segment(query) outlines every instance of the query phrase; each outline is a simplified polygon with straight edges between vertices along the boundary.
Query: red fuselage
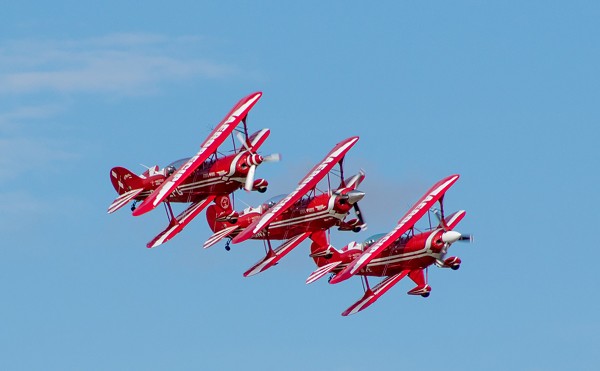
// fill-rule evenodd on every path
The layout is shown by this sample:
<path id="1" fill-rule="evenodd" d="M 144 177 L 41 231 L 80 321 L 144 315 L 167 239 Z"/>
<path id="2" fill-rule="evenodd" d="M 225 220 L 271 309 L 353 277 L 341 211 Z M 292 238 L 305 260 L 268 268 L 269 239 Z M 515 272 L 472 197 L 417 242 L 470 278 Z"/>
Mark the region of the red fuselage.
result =
<path id="1" fill-rule="evenodd" d="M 351 229 L 355 222 L 345 223 L 344 219 L 352 208 L 352 204 L 345 202 L 340 195 L 321 194 L 316 196 L 303 198 L 272 221 L 267 228 L 252 237 L 254 239 L 285 240 L 306 232 L 325 230 L 335 226 Z M 239 216 L 235 224 L 228 222 L 215 222 L 211 215 L 211 209 L 207 210 L 207 216 L 211 227 L 215 232 L 234 225 L 240 226 L 239 231 L 243 230 L 269 210 L 274 205 L 264 204 L 256 208 L 245 209 Z"/>
<path id="2" fill-rule="evenodd" d="M 246 151 L 216 159 L 208 159 L 200 166 L 168 196 L 167 201 L 172 202 L 179 202 L 183 203 L 194 202 L 205 198 L 209 195 L 224 195 L 229 194 L 242 187 L 251 165 L 256 163 L 256 155 Z M 142 201 L 167 179 L 171 172 L 184 163 L 186 159 L 175 162 L 160 171 L 157 167 L 149 169 L 140 176 L 138 180 L 142 184 L 137 186 L 144 189 L 134 200 Z M 127 187 L 127 180 L 122 181 L 126 187 L 119 186 L 117 179 L 112 178 L 114 188 L 121 194 L 136 186 L 131 184 Z M 254 184 L 260 184 L 264 189 L 256 188 L 263 192 L 266 187 L 266 180 L 256 180 Z"/>
<path id="3" fill-rule="evenodd" d="M 357 274 L 367 276 L 390 276 L 401 272 L 404 270 L 410 270 L 423 269 L 435 263 L 444 253 L 444 243 L 441 238 L 444 231 L 441 229 L 435 229 L 430 231 L 409 236 L 403 236 L 386 249 L 376 258 L 371 261 L 367 266 L 360 270 Z M 338 273 L 357 257 L 369 246 L 377 240 L 373 240 L 360 244 L 352 243 L 342 249 L 336 259 L 343 262 L 331 272 Z M 323 266 L 333 261 L 322 256 L 317 256 L 314 260 L 318 266 Z"/>

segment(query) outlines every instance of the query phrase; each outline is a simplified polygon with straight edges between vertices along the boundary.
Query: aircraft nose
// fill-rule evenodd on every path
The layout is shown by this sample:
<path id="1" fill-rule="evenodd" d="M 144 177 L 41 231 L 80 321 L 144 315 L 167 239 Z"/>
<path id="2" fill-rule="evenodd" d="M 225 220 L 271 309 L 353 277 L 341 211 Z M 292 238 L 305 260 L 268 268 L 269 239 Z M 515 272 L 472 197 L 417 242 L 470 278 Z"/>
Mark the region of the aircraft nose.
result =
<path id="1" fill-rule="evenodd" d="M 442 241 L 446 243 L 450 243 L 450 244 L 455 242 L 461 238 L 461 233 L 454 231 L 447 231 L 442 234 Z"/>
<path id="2" fill-rule="evenodd" d="M 348 203 L 353 204 L 357 203 L 359 201 L 365 196 L 365 192 L 360 191 L 356 190 L 351 190 L 345 195 L 348 196 Z"/>
<path id="3" fill-rule="evenodd" d="M 262 156 L 254 153 L 248 156 L 247 161 L 250 165 L 260 165 L 263 161 L 264 160 Z"/>

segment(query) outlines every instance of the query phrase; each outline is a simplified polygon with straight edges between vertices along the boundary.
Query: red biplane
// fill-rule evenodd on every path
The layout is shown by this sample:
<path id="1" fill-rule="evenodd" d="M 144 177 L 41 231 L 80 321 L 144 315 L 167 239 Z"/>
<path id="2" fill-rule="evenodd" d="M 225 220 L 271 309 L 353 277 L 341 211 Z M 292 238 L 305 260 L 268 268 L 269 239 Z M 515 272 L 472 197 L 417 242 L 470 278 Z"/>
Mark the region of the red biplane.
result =
<path id="1" fill-rule="evenodd" d="M 246 124 L 247 114 L 263 94 L 257 91 L 240 100 L 214 129 L 202 144 L 199 152 L 193 157 L 176 161 L 162 169 L 157 166 L 150 168 L 139 176 L 122 167 L 115 167 L 109 172 L 112 184 L 119 195 L 108 208 L 108 213 L 112 213 L 133 200 L 132 211 L 134 216 L 139 216 L 155 208 L 163 201 L 169 221 L 168 227 L 146 245 L 150 248 L 166 242 L 182 230 L 189 222 L 218 196 L 227 195 L 242 187 L 248 190 L 265 191 L 269 183 L 263 179 L 254 180 L 255 168 L 264 161 L 275 161 L 279 159 L 279 155 L 261 156 L 257 151 L 270 134 L 270 129 L 263 129 L 249 136 Z M 233 153 L 225 156 L 218 156 L 217 149 L 235 131 L 242 144 L 239 149 L 234 148 Z M 171 202 L 192 204 L 175 218 L 171 206 Z M 243 125 L 243 129 L 236 129 L 240 121 Z M 136 202 L 143 202 L 136 209 Z"/>
<path id="2" fill-rule="evenodd" d="M 248 208 L 240 214 L 234 212 L 227 196 L 223 196 L 207 209 L 206 213 L 210 228 L 215 232 L 205 243 L 203 247 L 207 248 L 228 237 L 232 243 L 239 243 L 251 238 L 266 240 L 266 257 L 244 273 L 244 276 L 250 276 L 261 272 L 276 264 L 279 260 L 313 233 L 319 231 L 325 231 L 336 225 L 341 230 L 352 230 L 356 232 L 365 227 L 357 202 L 365 195 L 356 189 L 366 176 L 362 171 L 345 181 L 343 171 L 343 160 L 346 153 L 352 148 L 359 138 L 351 137 L 339 143 L 300 181 L 298 186 L 294 191 L 277 202 L 269 201 L 256 208 Z M 332 169 L 337 164 L 339 164 L 341 185 L 333 191 L 317 192 L 317 185 Z M 273 251 L 270 240 L 286 240 L 281 246 Z M 358 218 L 347 221 L 344 220 L 353 207 Z M 229 241 L 225 248 L 229 249 Z"/>
<path id="3" fill-rule="evenodd" d="M 340 250 L 333 248 L 328 242 L 326 233 L 317 232 L 312 235 L 311 255 L 319 268 L 308 277 L 306 284 L 311 283 L 331 272 L 335 275 L 329 280 L 331 284 L 339 283 L 355 275 L 361 276 L 364 281 L 365 292 L 362 298 L 341 314 L 345 316 L 359 312 L 372 304 L 389 289 L 407 275 L 418 285 L 407 293 L 413 295 L 429 296 L 431 289 L 427 282 L 426 271 L 430 265 L 457 270 L 462 262 L 458 257 L 446 257 L 448 249 L 452 243 L 461 240 L 470 240 L 471 236 L 464 236 L 453 230 L 466 214 L 464 210 L 458 211 L 447 217 L 444 216 L 443 202 L 444 194 L 458 179 L 460 175 L 452 175 L 436 183 L 404 216 L 390 233 L 372 236 L 363 243 L 352 242 Z M 415 233 L 415 223 L 439 201 L 440 209 L 434 212 L 439 219 L 439 226 L 421 233 Z M 367 276 L 387 277 L 372 289 L 369 285 Z"/>

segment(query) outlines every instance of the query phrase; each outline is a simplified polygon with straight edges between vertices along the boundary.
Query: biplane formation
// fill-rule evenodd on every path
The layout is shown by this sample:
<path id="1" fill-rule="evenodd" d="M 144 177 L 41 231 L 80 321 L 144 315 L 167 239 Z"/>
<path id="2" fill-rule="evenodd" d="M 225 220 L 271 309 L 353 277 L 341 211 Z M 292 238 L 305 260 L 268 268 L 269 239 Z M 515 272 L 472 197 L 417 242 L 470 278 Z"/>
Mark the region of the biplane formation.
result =
<path id="1" fill-rule="evenodd" d="M 241 99 L 210 133 L 194 156 L 173 162 L 161 169 L 158 165 L 148 168 L 141 174 L 137 175 L 123 167 L 115 167 L 110 170 L 110 179 L 118 195 L 108 208 L 108 213 L 112 213 L 129 204 L 133 216 L 141 216 L 163 204 L 168 220 L 167 227 L 148 242 L 146 247 L 153 248 L 167 242 L 180 232 L 199 214 L 206 209 L 206 220 L 213 234 L 205 240 L 203 247 L 208 248 L 224 241 L 226 250 L 230 250 L 230 244 L 239 244 L 250 239 L 263 240 L 265 247 L 265 256 L 245 272 L 243 276 L 252 276 L 273 267 L 287 254 L 306 240 L 310 240 L 310 257 L 318 267 L 305 281 L 310 284 L 329 274 L 329 284 L 337 284 L 354 276 L 361 278 L 364 295 L 341 314 L 345 316 L 364 310 L 406 276 L 416 284 L 407 294 L 427 297 L 430 293 L 427 270 L 431 265 L 456 270 L 461 266 L 461 259 L 455 256 L 447 256 L 449 247 L 456 241 L 471 241 L 473 237 L 459 233 L 455 228 L 467 213 L 463 209 L 446 216 L 444 210 L 444 196 L 459 178 L 458 174 L 448 176 L 435 184 L 409 209 L 390 232 L 372 236 L 361 243 L 353 241 L 338 250 L 329 243 L 331 230 L 359 232 L 368 227 L 358 204 L 367 194 L 359 188 L 365 177 L 364 170 L 345 178 L 344 161 L 347 154 L 359 140 L 359 136 L 352 136 L 339 142 L 303 177 L 289 194 L 273 197 L 257 207 L 248 207 L 239 211 L 235 210 L 233 194 L 238 190 L 266 192 L 269 182 L 263 178 L 255 178 L 256 168 L 265 162 L 279 161 L 280 154 L 261 155 L 257 152 L 269 136 L 270 130 L 265 128 L 249 134 L 247 117 L 262 95 L 259 91 Z M 186 209 L 175 217 L 171 203 L 186 203 Z M 423 231 L 415 226 L 425 215 L 429 216 L 429 227 Z M 233 148 L 226 152 L 221 148 L 228 137 L 232 138 Z M 382 277 L 381 281 L 371 288 L 368 277 Z M 326 181 L 326 190 L 318 186 Z M 438 223 L 431 223 L 432 214 Z M 273 248 L 275 241 L 280 245 Z"/>

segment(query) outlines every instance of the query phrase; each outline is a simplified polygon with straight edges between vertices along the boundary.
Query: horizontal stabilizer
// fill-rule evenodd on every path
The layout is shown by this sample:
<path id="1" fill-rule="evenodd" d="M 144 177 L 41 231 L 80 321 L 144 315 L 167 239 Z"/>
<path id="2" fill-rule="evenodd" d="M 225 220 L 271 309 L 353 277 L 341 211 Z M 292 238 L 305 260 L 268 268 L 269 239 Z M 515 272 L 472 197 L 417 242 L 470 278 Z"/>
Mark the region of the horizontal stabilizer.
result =
<path id="1" fill-rule="evenodd" d="M 309 276 L 306 281 L 306 284 L 309 284 L 313 282 L 326 275 L 326 274 L 330 272 L 342 262 L 340 261 L 336 261 L 320 267 L 312 273 Z"/>
<path id="2" fill-rule="evenodd" d="M 168 227 L 151 241 L 147 245 L 148 248 L 153 248 L 166 242 L 177 234 L 197 215 L 207 206 L 212 202 L 215 197 L 216 196 L 212 195 L 207 198 L 192 204 L 174 219 L 170 223 Z"/>
<path id="3" fill-rule="evenodd" d="M 214 245 L 219 242 L 223 239 L 229 236 L 236 230 L 240 228 L 237 224 L 233 226 L 229 227 L 219 231 L 215 233 L 208 239 L 206 241 L 203 245 L 203 248 L 207 249 L 208 248 Z"/>
<path id="4" fill-rule="evenodd" d="M 308 237 L 312 233 L 306 232 L 288 240 L 278 248 L 274 250 L 270 250 L 265 258 L 256 264 L 244 273 L 244 277 L 252 276 L 265 270 L 271 267 L 277 263 L 281 258 L 288 254 L 291 250 L 297 246 Z"/>
<path id="5" fill-rule="evenodd" d="M 114 200 L 112 204 L 110 205 L 108 209 L 108 213 L 112 213 L 119 209 L 125 205 L 131 200 L 135 198 L 139 193 L 143 191 L 143 188 L 137 188 L 139 189 L 134 189 L 122 194 Z"/>
<path id="6" fill-rule="evenodd" d="M 395 275 L 388 277 L 377 285 L 375 288 L 367 290 L 362 298 L 347 309 L 342 314 L 342 316 L 347 316 L 356 313 L 365 309 L 375 302 L 380 297 L 398 282 L 408 274 L 409 270 L 405 270 Z"/>

